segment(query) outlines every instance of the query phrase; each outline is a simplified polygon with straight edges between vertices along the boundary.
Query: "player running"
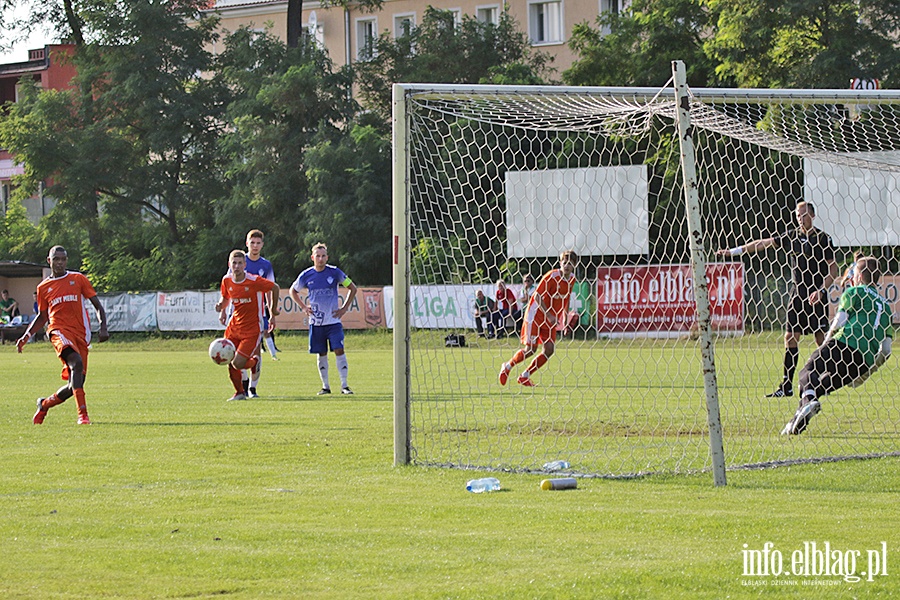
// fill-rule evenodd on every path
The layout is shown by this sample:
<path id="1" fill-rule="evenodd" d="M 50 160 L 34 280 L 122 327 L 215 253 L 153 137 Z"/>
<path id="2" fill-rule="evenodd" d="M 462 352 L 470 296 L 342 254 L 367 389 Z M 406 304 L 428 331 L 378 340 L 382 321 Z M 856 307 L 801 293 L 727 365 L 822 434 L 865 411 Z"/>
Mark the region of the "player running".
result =
<path id="1" fill-rule="evenodd" d="M 535 354 L 538 345 L 542 345 L 542 352 L 535 357 L 524 372 L 517 379 L 518 384 L 528 387 L 534 387 L 530 376 L 548 361 L 555 351 L 556 325 L 564 318 L 569 306 L 570 298 L 574 282 L 574 272 L 579 256 L 572 250 L 566 250 L 560 254 L 560 267 L 547 272 L 541 279 L 531 297 L 525 310 L 521 333 L 522 348 L 517 351 L 510 360 L 502 365 L 499 375 L 500 385 L 506 385 L 510 371 L 517 364 Z"/>
<path id="2" fill-rule="evenodd" d="M 271 291 L 272 299 L 271 313 L 273 317 L 280 314 L 277 306 L 280 289 L 275 282 L 246 272 L 246 254 L 240 250 L 234 250 L 230 253 L 228 263 L 229 271 L 222 279 L 220 290 L 221 296 L 215 307 L 220 314 L 220 322 L 224 324 L 228 322 L 224 336 L 235 345 L 236 350 L 235 357 L 229 365 L 229 377 L 236 392 L 228 401 L 244 400 L 248 397 L 244 390 L 242 379 L 242 369 L 253 371 L 260 359 L 258 351 L 262 338 L 265 295 Z M 231 318 L 227 317 L 229 304 L 231 308 Z"/>
<path id="3" fill-rule="evenodd" d="M 78 417 L 77 424 L 91 425 L 86 406 L 84 384 L 87 371 L 88 356 L 91 339 L 90 320 L 84 304 L 85 298 L 93 305 L 99 318 L 98 340 L 103 342 L 109 339 L 105 312 L 90 281 L 82 273 L 67 271 L 67 251 L 61 246 L 51 247 L 47 259 L 51 269 L 51 276 L 40 283 L 37 289 L 38 312 L 16 344 L 20 354 L 33 333 L 48 323 L 48 336 L 64 366 L 62 378 L 69 382 L 49 397 L 37 399 L 37 411 L 33 417 L 33 424 L 42 424 L 49 409 L 64 402 L 74 395 L 76 399 Z"/>

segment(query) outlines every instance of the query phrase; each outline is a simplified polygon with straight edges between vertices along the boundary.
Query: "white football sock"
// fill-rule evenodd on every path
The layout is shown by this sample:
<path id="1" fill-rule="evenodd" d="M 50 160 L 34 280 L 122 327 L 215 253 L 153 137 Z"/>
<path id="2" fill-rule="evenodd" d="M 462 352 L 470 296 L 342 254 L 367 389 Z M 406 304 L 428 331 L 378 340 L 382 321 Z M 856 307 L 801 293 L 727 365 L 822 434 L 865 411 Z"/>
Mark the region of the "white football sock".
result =
<path id="1" fill-rule="evenodd" d="M 319 373 L 324 389 L 330 389 L 330 386 L 328 382 L 329 377 L 328 372 L 329 368 L 328 359 L 327 355 L 323 356 L 319 355 L 317 361 Z"/>
<path id="2" fill-rule="evenodd" d="M 255 372 L 250 370 L 250 387 L 256 388 L 259 380 L 260 379 L 261 365 L 262 364 L 261 355 L 258 358 L 258 360 Z"/>
<path id="3" fill-rule="evenodd" d="M 346 354 L 341 354 L 343 355 L 336 356 L 336 366 L 338 367 L 341 383 L 342 388 L 348 387 L 348 363 L 347 359 Z"/>

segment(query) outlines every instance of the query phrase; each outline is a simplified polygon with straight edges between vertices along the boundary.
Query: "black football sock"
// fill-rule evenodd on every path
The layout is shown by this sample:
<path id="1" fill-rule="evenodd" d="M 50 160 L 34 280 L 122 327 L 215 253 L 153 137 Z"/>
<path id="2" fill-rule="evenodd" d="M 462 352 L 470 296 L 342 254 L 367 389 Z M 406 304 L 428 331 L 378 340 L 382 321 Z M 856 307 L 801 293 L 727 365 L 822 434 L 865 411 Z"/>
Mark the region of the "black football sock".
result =
<path id="1" fill-rule="evenodd" d="M 783 387 L 788 389 L 792 388 L 792 382 L 797 367 L 799 354 L 799 347 L 785 347 L 784 362 L 784 380 L 782 384 Z"/>

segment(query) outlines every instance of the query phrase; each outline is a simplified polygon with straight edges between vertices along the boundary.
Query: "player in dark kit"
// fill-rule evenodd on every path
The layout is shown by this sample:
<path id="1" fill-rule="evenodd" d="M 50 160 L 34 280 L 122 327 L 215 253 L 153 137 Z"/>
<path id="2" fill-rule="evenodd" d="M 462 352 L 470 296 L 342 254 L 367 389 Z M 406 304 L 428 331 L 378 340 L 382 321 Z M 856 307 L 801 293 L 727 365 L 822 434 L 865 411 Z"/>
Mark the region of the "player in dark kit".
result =
<path id="1" fill-rule="evenodd" d="M 815 211 L 813 204 L 802 202 L 797 205 L 795 213 L 799 228 L 771 237 L 753 241 L 731 249 L 719 249 L 716 254 L 722 256 L 736 256 L 760 251 L 772 247 L 785 249 L 792 259 L 793 291 L 788 302 L 785 326 L 785 351 L 783 363 L 783 381 L 768 397 L 784 397 L 793 395 L 793 377 L 797 367 L 799 354 L 798 343 L 801 335 L 814 334 L 817 345 L 822 346 L 828 326 L 827 289 L 838 276 L 832 241 L 829 235 L 813 226 Z"/>

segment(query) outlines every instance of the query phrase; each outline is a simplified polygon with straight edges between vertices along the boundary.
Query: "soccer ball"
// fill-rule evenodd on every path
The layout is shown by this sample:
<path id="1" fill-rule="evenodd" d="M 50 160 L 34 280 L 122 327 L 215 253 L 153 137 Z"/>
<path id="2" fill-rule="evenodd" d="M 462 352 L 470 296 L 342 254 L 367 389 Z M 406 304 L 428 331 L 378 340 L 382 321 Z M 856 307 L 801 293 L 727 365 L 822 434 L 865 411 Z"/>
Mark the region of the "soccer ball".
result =
<path id="1" fill-rule="evenodd" d="M 236 352 L 236 349 L 233 343 L 229 340 L 225 338 L 217 338 L 209 345 L 209 357 L 217 364 L 222 365 L 230 363 L 234 357 Z"/>

